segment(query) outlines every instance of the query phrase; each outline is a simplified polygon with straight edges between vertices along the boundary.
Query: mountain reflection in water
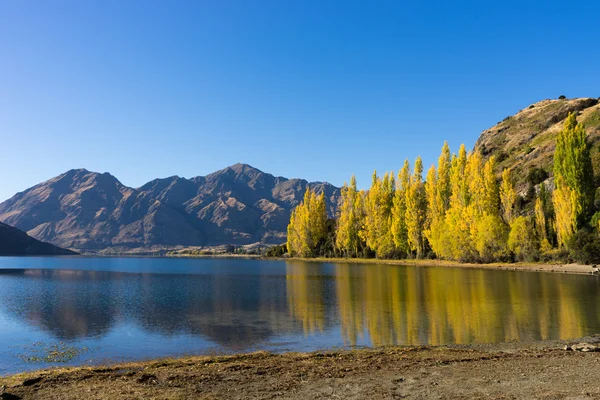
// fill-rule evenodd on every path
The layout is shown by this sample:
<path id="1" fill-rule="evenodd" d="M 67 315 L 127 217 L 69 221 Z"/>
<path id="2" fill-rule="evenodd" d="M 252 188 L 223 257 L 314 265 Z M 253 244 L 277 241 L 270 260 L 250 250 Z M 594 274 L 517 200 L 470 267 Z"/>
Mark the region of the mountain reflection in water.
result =
<path id="1" fill-rule="evenodd" d="M 598 277 L 434 267 L 405 267 L 384 265 L 326 264 L 295 262 L 280 262 L 280 272 L 256 273 L 256 264 L 249 264 L 249 272 L 218 273 L 219 264 L 214 262 L 215 273 L 190 274 L 109 272 L 92 270 L 0 269 L 0 313 L 49 333 L 58 340 L 71 340 L 102 338 L 123 325 L 134 325 L 146 332 L 166 338 L 181 335 L 200 337 L 231 351 L 257 348 L 276 338 L 301 342 L 316 335 L 329 338 L 326 345 L 390 345 L 441 344 L 575 338 L 600 331 L 600 281 Z M 319 348 L 319 343 L 312 343 L 312 347 Z"/>

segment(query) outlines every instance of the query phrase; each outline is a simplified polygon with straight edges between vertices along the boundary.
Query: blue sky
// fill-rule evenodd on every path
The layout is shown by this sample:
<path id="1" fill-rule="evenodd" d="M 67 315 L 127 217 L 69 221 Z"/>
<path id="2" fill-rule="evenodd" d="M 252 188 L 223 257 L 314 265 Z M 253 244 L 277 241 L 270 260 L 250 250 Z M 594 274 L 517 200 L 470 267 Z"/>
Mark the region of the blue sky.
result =
<path id="1" fill-rule="evenodd" d="M 600 97 L 600 53 L 598 49 L 598 3 L 537 1 L 408 2 L 394 1 L 204 1 L 102 0 L 45 1 L 5 0 L 0 3 L 0 201 L 35 184 L 75 167 L 113 174 L 126 185 L 136 187 L 156 177 L 203 175 L 237 162 L 245 162 L 272 174 L 341 184 L 355 173 L 361 187 L 369 186 L 372 171 L 398 170 L 404 159 L 422 155 L 427 168 L 437 157 L 443 141 L 448 140 L 454 152 L 462 142 L 471 148 L 481 131 L 532 103 L 550 97 Z"/>

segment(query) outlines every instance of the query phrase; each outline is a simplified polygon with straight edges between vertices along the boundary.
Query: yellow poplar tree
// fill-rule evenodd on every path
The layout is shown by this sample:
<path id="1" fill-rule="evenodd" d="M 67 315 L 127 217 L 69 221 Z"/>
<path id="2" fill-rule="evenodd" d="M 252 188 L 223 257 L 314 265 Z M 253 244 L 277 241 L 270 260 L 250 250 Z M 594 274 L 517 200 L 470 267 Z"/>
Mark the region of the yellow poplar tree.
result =
<path id="1" fill-rule="evenodd" d="M 483 174 L 483 162 L 481 154 L 477 151 L 470 153 L 467 160 L 467 164 L 465 168 L 465 178 L 468 189 L 467 192 L 467 206 L 470 206 L 472 217 L 474 219 L 478 216 L 483 214 L 485 210 L 486 190 Z"/>
<path id="2" fill-rule="evenodd" d="M 358 256 L 360 242 L 359 233 L 361 220 L 360 219 L 360 211 L 357 207 L 358 203 L 357 198 L 359 195 L 355 176 L 353 175 L 350 181 L 350 185 L 343 185 L 341 192 L 341 201 L 337 223 L 336 238 L 336 245 L 341 252 L 346 256 Z"/>
<path id="3" fill-rule="evenodd" d="M 478 261 L 490 262 L 497 259 L 504 259 L 508 257 L 509 253 L 507 245 L 508 233 L 508 228 L 499 216 L 499 191 L 495 174 L 495 157 L 490 157 L 483 165 L 481 155 L 476 150 L 469 158 L 466 175 L 469 182 L 469 193 L 470 203 L 468 207 L 468 222 L 470 226 L 472 248 L 466 248 L 470 251 L 466 255 L 475 260 L 474 254 L 478 255 Z"/>
<path id="4" fill-rule="evenodd" d="M 321 240 L 327 238 L 327 217 L 326 202 L 323 191 L 319 196 L 313 191 L 311 194 L 311 198 L 309 210 L 309 227 L 314 250 Z"/>
<path id="5" fill-rule="evenodd" d="M 476 260 L 478 253 L 476 243 L 476 239 L 478 235 L 479 221 L 485 214 L 485 210 L 486 188 L 483 175 L 483 161 L 480 153 L 477 151 L 469 153 L 465 169 L 465 182 L 467 187 L 466 196 L 466 206 L 462 214 L 463 222 L 467 232 L 461 242 L 461 259 L 472 261 Z"/>
<path id="6" fill-rule="evenodd" d="M 371 187 L 366 195 L 364 207 L 365 215 L 363 227 L 360 232 L 360 236 L 371 250 L 375 252 L 377 257 L 381 258 L 389 256 L 394 251 L 393 238 L 391 232 L 391 224 L 392 220 L 391 215 L 395 185 L 393 174 L 385 173 L 383 179 L 378 178 L 375 170 L 373 175 Z"/>
<path id="7" fill-rule="evenodd" d="M 321 240 L 327 238 L 326 225 L 327 217 L 324 193 L 318 196 L 307 187 L 303 201 L 293 211 L 291 215 L 287 230 L 288 235 L 287 240 L 287 245 L 288 251 L 291 256 L 302 257 L 313 257 Z"/>
<path id="8" fill-rule="evenodd" d="M 445 229 L 445 219 L 446 213 L 450 205 L 451 187 L 450 177 L 451 165 L 452 160 L 448 143 L 444 142 L 441 154 L 438 160 L 438 167 L 432 166 L 428 172 L 425 185 L 427 201 L 427 227 L 425 231 L 425 235 L 434 253 L 441 255 Z"/>
<path id="9" fill-rule="evenodd" d="M 509 230 L 507 226 L 497 214 L 485 214 L 478 219 L 476 229 L 475 246 L 479 256 L 479 260 L 483 262 L 489 262 L 506 259 L 510 256 L 507 243 Z"/>
<path id="10" fill-rule="evenodd" d="M 292 210 L 289 223 L 287 229 L 287 242 L 286 244 L 289 255 L 293 257 L 298 255 L 298 250 L 300 246 L 300 239 L 299 232 L 297 229 L 298 225 L 297 218 L 298 220 L 297 213 L 297 207 Z"/>
<path id="11" fill-rule="evenodd" d="M 437 200 L 437 173 L 435 165 L 431 165 L 427 173 L 425 181 L 425 192 L 427 204 L 426 212 L 425 235 L 429 240 L 432 225 L 437 229 L 439 225 L 439 221 L 444 215 L 442 210 L 440 210 Z"/>
<path id="12" fill-rule="evenodd" d="M 574 200 L 577 196 L 576 193 L 565 184 L 562 176 L 558 176 L 555 181 L 556 187 L 553 193 L 553 201 L 555 213 L 555 223 L 558 247 L 568 247 L 568 243 L 576 228 L 575 220 L 573 217 L 576 213 L 573 208 Z"/>
<path id="13" fill-rule="evenodd" d="M 534 207 L 535 225 L 540 244 L 540 251 L 545 252 L 551 250 L 552 246 L 549 240 L 549 222 L 546 214 L 547 202 L 547 197 L 545 185 L 542 183 L 538 194 L 535 201 Z"/>
<path id="14" fill-rule="evenodd" d="M 471 247 L 470 240 L 470 228 L 467 217 L 468 195 L 468 188 L 466 180 L 465 171 L 467 160 L 467 155 L 464 143 L 459 150 L 458 156 L 453 157 L 451 165 L 450 178 L 451 193 L 450 200 L 450 205 L 445 217 L 445 228 L 441 235 L 438 256 L 449 259 L 461 260 L 465 260 L 465 250 Z"/>
<path id="15" fill-rule="evenodd" d="M 514 217 L 515 207 L 517 198 L 517 194 L 514 186 L 514 182 L 512 176 L 511 169 L 509 168 L 503 170 L 502 177 L 502 181 L 500 189 L 500 199 L 502 211 L 502 215 L 504 222 L 510 225 Z"/>
<path id="16" fill-rule="evenodd" d="M 508 240 L 508 245 L 511 251 L 514 253 L 517 260 L 522 261 L 532 260 L 537 252 L 538 249 L 535 231 L 531 217 L 520 216 L 513 219 Z"/>
<path id="17" fill-rule="evenodd" d="M 409 254 L 410 248 L 408 242 L 408 236 L 406 222 L 406 193 L 410 179 L 410 168 L 409 161 L 405 160 L 404 164 L 398 175 L 397 185 L 393 201 L 392 209 L 391 232 L 396 249 L 405 254 Z"/>
<path id="18" fill-rule="evenodd" d="M 417 258 L 422 258 L 425 247 L 425 240 L 424 236 L 426 212 L 426 196 L 422 176 L 423 167 L 421 158 L 418 156 L 415 162 L 414 172 L 410 179 L 406 193 L 406 221 L 408 241 L 411 250 L 415 252 Z"/>
<path id="19" fill-rule="evenodd" d="M 493 156 L 484 163 L 481 155 L 477 150 L 467 155 L 463 144 L 459 151 L 459 155 L 452 159 L 450 171 L 450 206 L 438 228 L 433 228 L 433 218 L 429 233 L 431 247 L 438 256 L 461 261 L 489 261 L 506 258 L 509 254 L 507 246 L 508 228 L 501 220 L 499 216 L 499 191 L 495 173 L 495 160 Z M 429 174 L 433 177 L 433 171 Z"/>
<path id="20" fill-rule="evenodd" d="M 437 177 L 437 200 L 439 212 L 444 213 L 448 210 L 450 204 L 451 186 L 450 181 L 451 159 L 450 149 L 447 142 L 445 142 L 442 148 L 442 152 L 438 160 Z"/>
<path id="21" fill-rule="evenodd" d="M 364 228 L 366 221 L 366 198 L 367 194 L 364 190 L 360 190 L 357 195 L 355 199 L 355 204 L 354 209 L 356 210 L 357 222 L 357 226 L 358 242 L 359 244 L 357 256 L 366 248 L 366 244 L 363 237 L 362 233 L 361 233 Z"/>
<path id="22" fill-rule="evenodd" d="M 496 161 L 495 156 L 491 156 L 486 162 L 484 166 L 483 175 L 485 189 L 484 207 L 485 212 L 490 215 L 499 215 L 500 207 L 500 202 L 499 187 L 496 179 L 496 175 L 495 171 L 496 167 Z"/>

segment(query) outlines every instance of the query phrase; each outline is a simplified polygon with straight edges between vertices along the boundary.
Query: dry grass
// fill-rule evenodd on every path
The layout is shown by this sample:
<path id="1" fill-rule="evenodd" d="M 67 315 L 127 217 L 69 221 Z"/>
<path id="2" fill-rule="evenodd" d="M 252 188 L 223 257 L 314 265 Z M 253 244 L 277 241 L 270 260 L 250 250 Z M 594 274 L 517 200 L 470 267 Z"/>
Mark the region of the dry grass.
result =
<path id="1" fill-rule="evenodd" d="M 581 113 L 577 119 L 585 124 L 593 149 L 598 147 L 597 140 L 600 136 L 600 104 L 594 104 L 598 100 L 581 98 L 565 100 L 546 100 L 536 103 L 499 123 L 495 126 L 483 132 L 477 142 L 476 147 L 488 154 L 492 154 L 501 160 L 498 164 L 500 170 L 504 168 L 512 168 L 516 178 L 518 191 L 522 194 L 526 193 L 528 186 L 527 176 L 530 170 L 536 168 L 542 168 L 548 172 L 552 170 L 553 155 L 556 135 L 562 128 L 564 121 L 570 111 Z"/>

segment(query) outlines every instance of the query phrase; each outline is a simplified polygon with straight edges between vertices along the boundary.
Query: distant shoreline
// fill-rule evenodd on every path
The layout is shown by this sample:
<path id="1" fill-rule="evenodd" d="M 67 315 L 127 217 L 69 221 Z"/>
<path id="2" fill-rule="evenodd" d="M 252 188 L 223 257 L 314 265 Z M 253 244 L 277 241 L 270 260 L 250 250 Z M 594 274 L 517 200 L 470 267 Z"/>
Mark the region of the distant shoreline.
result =
<path id="1" fill-rule="evenodd" d="M 563 264 L 537 263 L 533 262 L 529 263 L 464 263 L 434 259 L 422 259 L 414 260 L 402 259 L 398 260 L 388 259 L 342 258 L 301 258 L 267 257 L 256 254 L 171 254 L 127 253 L 120 254 L 84 253 L 73 255 L 51 255 L 45 256 L 39 255 L 5 256 L 9 257 L 54 257 L 77 258 L 174 258 L 187 259 L 191 258 L 206 259 L 252 259 L 256 260 L 322 263 L 376 264 L 406 266 L 462 268 L 538 272 L 565 273 L 587 275 L 600 275 L 600 269 L 593 265 L 586 265 L 573 263 L 569 264 Z"/>
<path id="2" fill-rule="evenodd" d="M 229 258 L 234 259 L 260 259 L 264 257 L 257 254 L 213 254 L 209 255 L 205 254 L 167 254 L 163 257 L 170 258 L 208 258 L 225 259 Z"/>
<path id="3" fill-rule="evenodd" d="M 573 264 L 526 263 L 489 263 L 485 264 L 465 263 L 461 263 L 452 261 L 423 259 L 415 260 L 396 260 L 374 259 L 352 258 L 275 258 L 279 260 L 311 262 L 325 263 L 323 262 L 336 263 L 373 264 L 380 264 L 406 266 L 414 266 L 427 267 L 432 266 L 456 268 L 466 268 L 521 271 L 565 273 L 573 274 L 596 275 L 600 274 L 599 270 L 591 265 Z"/>

